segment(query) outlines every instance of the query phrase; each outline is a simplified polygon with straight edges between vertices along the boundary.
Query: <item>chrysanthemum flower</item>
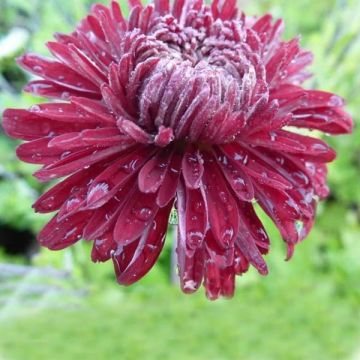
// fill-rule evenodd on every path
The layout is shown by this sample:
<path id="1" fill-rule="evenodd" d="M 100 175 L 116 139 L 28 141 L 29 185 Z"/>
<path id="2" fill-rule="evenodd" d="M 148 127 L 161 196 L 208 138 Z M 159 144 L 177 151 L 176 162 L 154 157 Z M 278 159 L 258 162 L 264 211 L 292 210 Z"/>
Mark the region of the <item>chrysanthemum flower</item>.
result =
<path id="1" fill-rule="evenodd" d="M 55 34 L 56 41 L 47 43 L 52 59 L 26 53 L 18 61 L 22 67 L 38 77 L 26 86 L 25 91 L 56 101 L 32 106 L 29 110 L 7 109 L 2 118 L 7 135 L 27 141 L 16 149 L 18 157 L 25 162 L 44 165 L 34 176 L 42 182 L 67 177 L 38 199 L 33 208 L 39 213 L 58 212 L 39 234 L 39 243 L 55 251 L 70 246 L 82 238 L 93 241 L 92 261 L 113 260 L 118 283 L 128 285 L 142 278 L 155 263 L 164 245 L 170 211 L 174 206 L 178 213 L 177 257 L 181 287 L 184 292 L 195 292 L 203 282 L 209 299 L 234 295 L 235 276 L 247 272 L 250 263 L 264 276 L 268 271 L 263 255 L 269 251 L 269 238 L 254 209 L 255 201 L 275 223 L 288 247 L 287 259 L 291 257 L 295 245 L 305 237 L 313 225 L 317 200 L 328 195 L 325 164 L 335 159 L 335 152 L 321 139 L 308 136 L 296 129 L 315 129 L 330 134 L 349 133 L 352 126 L 351 118 L 343 109 L 344 102 L 340 97 L 324 91 L 306 90 L 300 84 L 310 76 L 304 68 L 312 62 L 312 54 L 299 48 L 299 39 L 282 42 L 283 22 L 268 15 L 258 18 L 247 17 L 238 11 L 234 0 L 214 1 L 209 7 L 200 0 L 176 0 L 171 7 L 168 0 L 155 0 L 145 7 L 137 0 L 130 0 L 131 12 L 127 21 L 116 1 L 109 7 L 94 5 L 91 12 L 71 35 Z"/>

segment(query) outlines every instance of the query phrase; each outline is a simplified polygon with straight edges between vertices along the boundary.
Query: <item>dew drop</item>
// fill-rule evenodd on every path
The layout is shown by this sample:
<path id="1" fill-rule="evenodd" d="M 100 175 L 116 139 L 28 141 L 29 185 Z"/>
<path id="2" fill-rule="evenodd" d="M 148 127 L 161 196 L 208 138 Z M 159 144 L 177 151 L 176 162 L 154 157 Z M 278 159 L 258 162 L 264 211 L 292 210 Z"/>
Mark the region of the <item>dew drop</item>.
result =
<path id="1" fill-rule="evenodd" d="M 61 95 L 61 99 L 64 100 L 69 100 L 70 97 L 70 93 L 65 91 L 65 93 L 64 91 Z"/>
<path id="2" fill-rule="evenodd" d="M 183 286 L 183 289 L 186 291 L 196 291 L 198 287 L 198 284 L 193 280 L 189 280 L 185 281 L 185 282 Z"/>
<path id="3" fill-rule="evenodd" d="M 280 157 L 276 157 L 276 159 L 275 159 L 277 163 L 279 163 L 281 165 L 285 164 L 284 163 L 284 158 Z"/>
<path id="4" fill-rule="evenodd" d="M 293 177 L 295 177 L 303 181 L 305 185 L 308 185 L 309 183 L 309 179 L 303 172 L 299 171 L 295 172 L 292 173 Z"/>
<path id="5" fill-rule="evenodd" d="M 342 100 L 339 96 L 333 95 L 332 97 L 331 95 L 330 101 L 329 99 L 328 106 L 330 106 L 339 107 L 343 105 L 343 101 Z"/>
<path id="6" fill-rule="evenodd" d="M 223 191 L 219 193 L 220 200 L 225 204 L 229 201 L 228 195 L 224 192 Z"/>
<path id="7" fill-rule="evenodd" d="M 228 160 L 226 156 L 223 156 L 222 161 L 222 162 L 225 166 L 228 165 Z"/>
<path id="8" fill-rule="evenodd" d="M 41 110 L 40 106 L 38 105 L 32 105 L 29 109 L 30 112 L 40 112 Z"/>
<path id="9" fill-rule="evenodd" d="M 109 191 L 109 186 L 107 183 L 101 182 L 103 183 L 99 183 L 92 187 L 87 196 L 87 202 L 90 203 L 95 202 L 100 199 L 104 197 Z"/>
<path id="10" fill-rule="evenodd" d="M 39 65 L 35 65 L 33 68 L 34 71 L 38 73 L 42 73 L 43 71 L 43 67 Z"/>
<path id="11" fill-rule="evenodd" d="M 312 147 L 313 150 L 318 151 L 324 151 L 328 150 L 327 146 L 324 145 L 324 144 L 316 143 L 318 144 L 313 144 Z"/>
<path id="12" fill-rule="evenodd" d="M 234 160 L 237 161 L 241 161 L 245 158 L 244 157 L 242 154 L 236 153 L 234 155 Z"/>
<path id="13" fill-rule="evenodd" d="M 201 202 L 196 202 L 194 206 L 195 211 L 201 213 L 203 212 L 203 203 Z"/>
<path id="14" fill-rule="evenodd" d="M 233 237 L 234 233 L 234 231 L 232 227 L 228 227 L 230 228 L 225 228 L 222 232 L 221 238 L 222 236 L 222 241 L 225 243 L 230 243 Z"/>
<path id="15" fill-rule="evenodd" d="M 314 114 L 313 117 L 314 119 L 321 120 L 326 123 L 329 123 L 330 121 L 330 120 L 329 116 L 321 114 Z"/>
<path id="16" fill-rule="evenodd" d="M 77 227 L 74 228 L 66 233 L 65 238 L 63 239 L 68 239 L 70 237 L 77 231 Z M 76 237 L 79 238 L 79 235 Z"/>
<path id="17" fill-rule="evenodd" d="M 34 162 L 35 161 L 41 161 L 42 159 L 42 154 L 38 153 L 34 154 L 31 156 L 31 158 Z"/>
<path id="18" fill-rule="evenodd" d="M 41 201 L 41 205 L 43 208 L 50 209 L 54 206 L 54 202 L 55 198 L 54 196 L 51 196 Z"/>
<path id="19" fill-rule="evenodd" d="M 71 198 L 73 199 L 69 199 L 66 203 L 66 211 L 69 212 L 70 212 L 76 209 L 78 206 L 80 202 L 80 199 L 78 198 Z"/>
<path id="20" fill-rule="evenodd" d="M 156 230 L 157 226 L 157 222 L 155 221 L 153 221 L 152 228 L 154 231 Z"/>
<path id="21" fill-rule="evenodd" d="M 137 218 L 142 221 L 146 221 L 150 219 L 153 213 L 153 210 L 147 207 L 142 207 L 144 208 L 134 210 L 134 213 Z"/>
<path id="22" fill-rule="evenodd" d="M 234 183 L 238 185 L 239 184 L 244 186 L 245 184 L 245 182 L 243 178 L 239 177 L 237 177 L 234 181 Z"/>
<path id="23" fill-rule="evenodd" d="M 131 172 L 131 169 L 129 165 L 130 164 L 126 164 L 121 166 L 121 170 L 128 174 L 132 173 Z"/>
<path id="24" fill-rule="evenodd" d="M 71 156 L 71 151 L 67 151 L 63 153 L 62 154 L 60 158 L 62 160 L 69 156 L 70 154 Z"/>
<path id="25" fill-rule="evenodd" d="M 189 240 L 189 245 L 197 246 L 201 244 L 204 237 L 204 234 L 198 231 L 189 231 L 187 234 L 188 242 Z"/>

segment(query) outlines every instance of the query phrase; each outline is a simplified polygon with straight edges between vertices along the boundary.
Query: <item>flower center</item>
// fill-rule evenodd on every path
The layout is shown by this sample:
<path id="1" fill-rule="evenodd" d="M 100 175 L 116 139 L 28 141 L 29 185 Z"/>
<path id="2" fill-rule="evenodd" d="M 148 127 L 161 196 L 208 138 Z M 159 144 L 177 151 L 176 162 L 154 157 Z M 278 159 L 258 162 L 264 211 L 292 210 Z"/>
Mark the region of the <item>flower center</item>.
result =
<path id="1" fill-rule="evenodd" d="M 131 119 L 137 126 L 126 124 L 130 132 L 139 134 L 133 137 L 163 147 L 173 141 L 184 140 L 191 143 L 218 144 L 233 141 L 239 135 L 247 120 L 260 98 L 268 94 L 263 67 L 244 40 L 245 36 L 238 22 L 230 21 L 213 20 L 206 7 L 200 13 L 188 14 L 187 18 L 178 20 L 169 15 L 158 18 L 147 35 L 132 32 L 124 42 L 124 48 L 128 47 L 129 51 L 124 54 L 119 64 L 120 73 L 129 63 L 134 65 L 133 71 L 129 71 L 129 82 L 127 86 L 127 92 L 133 103 L 134 112 Z M 129 60 L 124 60 L 128 56 Z"/>

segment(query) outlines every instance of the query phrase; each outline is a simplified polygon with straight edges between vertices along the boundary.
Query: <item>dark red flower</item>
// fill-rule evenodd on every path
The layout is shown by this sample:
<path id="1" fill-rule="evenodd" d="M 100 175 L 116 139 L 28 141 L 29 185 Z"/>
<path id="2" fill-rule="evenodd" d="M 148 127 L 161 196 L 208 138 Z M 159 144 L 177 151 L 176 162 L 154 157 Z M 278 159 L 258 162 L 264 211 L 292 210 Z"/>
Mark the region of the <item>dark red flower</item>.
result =
<path id="1" fill-rule="evenodd" d="M 39 234 L 39 242 L 50 249 L 59 250 L 73 244 L 82 238 L 93 241 L 92 261 L 105 261 L 112 258 L 119 283 L 129 285 L 144 276 L 156 261 L 164 244 L 170 211 L 175 205 L 179 219 L 177 249 L 179 273 L 183 292 L 194 292 L 203 281 L 209 299 L 234 295 L 235 276 L 246 272 L 250 263 L 264 276 L 268 271 L 263 256 L 269 249 L 269 238 L 252 205 L 257 202 L 276 225 L 288 247 L 288 259 L 292 255 L 294 246 L 307 235 L 313 224 L 317 200 L 328 195 L 325 164 L 335 159 L 335 153 L 323 140 L 305 135 L 296 128 L 316 129 L 332 135 L 351 132 L 352 120 L 343 109 L 344 100 L 328 92 L 303 89 L 300 84 L 310 76 L 304 68 L 312 62 L 312 53 L 301 49 L 297 38 L 288 42 L 282 41 L 283 23 L 268 15 L 258 18 L 247 17 L 238 11 L 234 0 L 214 1 L 209 7 L 200 0 L 175 0 L 172 7 L 167 0 L 154 0 L 153 4 L 142 6 L 138 0 L 130 0 L 131 12 L 128 20 L 124 19 L 118 3 L 113 1 L 110 7 L 94 5 L 91 12 L 71 35 L 55 34 L 56 41 L 47 44 L 53 59 L 27 53 L 18 60 L 21 66 L 40 78 L 29 83 L 24 90 L 57 101 L 33 106 L 28 110 L 9 109 L 4 112 L 3 122 L 7 135 L 27 141 L 16 149 L 22 161 L 44 165 L 35 175 L 42 182 L 68 177 L 39 198 L 33 207 L 39 213 L 58 212 Z"/>

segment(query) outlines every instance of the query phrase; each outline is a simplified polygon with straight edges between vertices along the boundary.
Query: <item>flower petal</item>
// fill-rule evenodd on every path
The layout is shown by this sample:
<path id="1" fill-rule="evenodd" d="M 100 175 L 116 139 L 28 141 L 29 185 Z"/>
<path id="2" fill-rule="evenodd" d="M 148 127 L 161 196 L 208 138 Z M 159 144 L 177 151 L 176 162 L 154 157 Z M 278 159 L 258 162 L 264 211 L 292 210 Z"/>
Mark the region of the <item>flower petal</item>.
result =
<path id="1" fill-rule="evenodd" d="M 45 213 L 49 213 L 58 210 L 67 199 L 81 187 L 85 186 L 89 183 L 89 178 L 96 176 L 101 170 L 105 164 L 90 166 L 88 169 L 84 169 L 77 172 L 56 185 L 46 192 L 34 203 L 33 207 L 36 212 Z"/>
<path id="2" fill-rule="evenodd" d="M 182 156 L 175 152 L 172 157 L 172 159 L 167 169 L 165 176 L 157 195 L 156 202 L 159 207 L 163 207 L 167 205 L 175 196 L 180 176 L 181 172 L 181 166 Z"/>
<path id="3" fill-rule="evenodd" d="M 115 241 L 114 243 L 113 237 L 113 233 L 110 231 L 102 236 L 101 238 L 97 239 L 93 242 L 93 245 L 91 254 L 91 258 L 93 262 L 105 262 L 111 259 L 111 254 L 117 249 L 117 245 Z"/>
<path id="4" fill-rule="evenodd" d="M 204 280 L 204 284 L 206 291 L 206 296 L 211 300 L 215 300 L 220 296 L 232 297 L 234 292 L 235 286 L 234 252 L 234 246 L 227 249 L 219 249 L 216 240 L 211 231 L 208 231 L 205 241 L 205 259 Z"/>
<path id="5" fill-rule="evenodd" d="M 172 204 L 170 204 L 166 207 L 165 207 L 159 211 L 154 219 L 140 237 L 139 240 L 127 246 L 119 246 L 117 250 L 112 256 L 118 283 L 125 285 L 130 285 L 145 276 L 155 263 L 159 256 L 164 245 L 168 223 L 168 219 Z M 126 251 L 127 247 L 131 247 L 131 251 Z M 125 252 L 125 258 L 123 256 Z"/>
<path id="6" fill-rule="evenodd" d="M 116 192 L 114 196 L 101 207 L 96 209 L 93 214 L 84 230 L 84 238 L 88 240 L 99 238 L 103 236 L 108 232 L 111 231 L 112 233 L 120 212 L 128 200 L 134 192 L 134 188 L 133 183 L 129 182 Z"/>
<path id="7" fill-rule="evenodd" d="M 16 150 L 16 153 L 19 159 L 25 162 L 35 164 L 42 164 L 46 165 L 50 164 L 55 161 L 59 160 L 64 152 L 62 149 L 50 149 L 48 146 L 50 138 L 42 138 L 35 140 L 19 145 Z"/>
<path id="8" fill-rule="evenodd" d="M 213 157 L 207 155 L 205 159 L 205 169 L 203 179 L 205 193 L 208 206 L 208 213 L 210 226 L 216 240 L 220 246 L 226 248 L 232 246 L 236 237 L 238 232 L 239 220 L 237 205 L 232 194 L 228 189 L 223 177 L 219 170 Z"/>
<path id="9" fill-rule="evenodd" d="M 138 147 L 122 156 L 111 164 L 101 173 L 94 179 L 89 188 L 87 200 L 86 208 L 91 209 L 99 208 L 113 197 L 114 197 L 120 188 L 132 178 L 139 171 L 146 161 L 154 152 L 144 147 Z"/>
<path id="10" fill-rule="evenodd" d="M 34 54 L 26 54 L 17 59 L 17 61 L 22 67 L 30 72 L 43 78 L 70 89 L 82 92 L 97 94 L 99 93 L 98 87 L 88 80 L 80 75 L 75 71 L 76 67 L 71 68 L 63 64 L 63 63 Z"/>
<path id="11" fill-rule="evenodd" d="M 204 171 L 204 162 L 198 149 L 192 146 L 188 146 L 184 154 L 182 162 L 182 173 L 187 187 L 192 189 L 196 189 L 200 187 L 201 181 Z"/>
<path id="12" fill-rule="evenodd" d="M 45 182 L 53 179 L 62 177 L 70 174 L 80 169 L 85 168 L 100 161 L 104 161 L 113 156 L 120 153 L 126 149 L 130 145 L 120 145 L 97 151 L 98 150 L 88 149 L 73 153 L 65 158 L 54 163 L 42 169 L 35 172 L 34 175 L 41 181 Z"/>
<path id="13" fill-rule="evenodd" d="M 41 231 L 38 236 L 38 240 L 41 245 L 46 247 L 52 250 L 60 250 L 72 245 L 78 241 L 82 238 L 83 230 L 86 225 L 88 219 L 92 212 L 81 212 L 69 217 L 64 219 L 58 222 L 57 216 L 54 217 Z"/>
<path id="14" fill-rule="evenodd" d="M 138 176 L 138 183 L 140 191 L 147 193 L 155 193 L 159 188 L 164 180 L 165 176 L 173 154 L 172 149 L 165 149 L 165 150 L 157 152 L 141 169 Z"/>
<path id="15" fill-rule="evenodd" d="M 126 245 L 136 240 L 145 230 L 149 224 L 151 224 L 159 209 L 155 201 L 157 195 L 152 193 L 145 194 L 136 189 L 131 197 L 124 206 L 120 213 L 114 229 L 114 240 L 120 245 Z"/>
<path id="16" fill-rule="evenodd" d="M 186 241 L 186 248 L 192 249 L 201 248 L 208 227 L 207 210 L 207 205 L 203 195 L 203 191 L 199 189 L 190 189 L 184 186 L 184 184 L 180 181 L 177 192 L 177 208 L 179 220 L 179 236 Z"/>

